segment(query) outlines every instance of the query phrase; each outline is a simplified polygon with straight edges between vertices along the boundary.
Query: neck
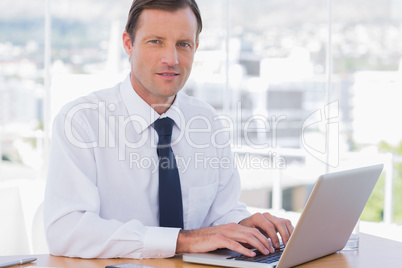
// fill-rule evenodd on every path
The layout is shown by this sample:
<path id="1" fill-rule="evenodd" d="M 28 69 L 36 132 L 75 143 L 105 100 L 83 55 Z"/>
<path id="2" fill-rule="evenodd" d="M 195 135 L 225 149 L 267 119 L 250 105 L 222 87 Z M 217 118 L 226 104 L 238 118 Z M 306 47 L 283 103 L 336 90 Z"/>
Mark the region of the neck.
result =
<path id="1" fill-rule="evenodd" d="M 164 113 L 170 108 L 174 101 L 176 97 L 176 94 L 169 96 L 158 95 L 151 92 L 147 90 L 139 83 L 135 83 L 135 81 L 131 76 L 131 83 L 134 90 L 138 95 L 139 96 L 150 106 L 160 115 Z"/>
<path id="2" fill-rule="evenodd" d="M 164 98 L 160 101 L 151 103 L 147 103 L 160 115 L 164 113 L 170 108 L 174 101 L 176 97 L 176 95 L 173 96 L 168 98 Z"/>

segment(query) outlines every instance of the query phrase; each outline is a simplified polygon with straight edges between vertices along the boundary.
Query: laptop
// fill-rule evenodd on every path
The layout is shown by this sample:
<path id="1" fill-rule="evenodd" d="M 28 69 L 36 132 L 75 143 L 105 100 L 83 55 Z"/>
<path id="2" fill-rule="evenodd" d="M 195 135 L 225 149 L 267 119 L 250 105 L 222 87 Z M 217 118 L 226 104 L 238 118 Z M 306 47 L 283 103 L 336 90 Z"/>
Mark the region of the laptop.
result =
<path id="1" fill-rule="evenodd" d="M 246 268 L 259 267 L 273 267 L 284 268 L 291 267 L 334 253 L 343 249 L 369 198 L 383 169 L 383 164 L 375 165 L 327 174 L 323 175 L 318 178 L 296 226 L 285 248 L 277 250 L 273 255 L 278 255 L 274 261 L 267 263 L 263 260 L 255 261 L 252 259 L 257 258 L 263 259 L 270 255 L 263 255 L 259 257 L 249 258 L 228 249 L 222 249 L 206 253 L 183 254 L 183 261 L 187 262 L 229 267 L 242 267 Z"/>

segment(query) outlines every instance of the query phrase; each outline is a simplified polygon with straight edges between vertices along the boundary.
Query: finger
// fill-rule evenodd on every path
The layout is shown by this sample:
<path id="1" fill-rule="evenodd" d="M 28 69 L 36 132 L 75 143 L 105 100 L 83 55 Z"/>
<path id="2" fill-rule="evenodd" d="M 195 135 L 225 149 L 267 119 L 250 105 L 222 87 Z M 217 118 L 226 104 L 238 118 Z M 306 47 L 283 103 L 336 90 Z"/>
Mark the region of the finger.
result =
<path id="1" fill-rule="evenodd" d="M 258 240 L 260 242 L 264 245 L 265 248 L 269 250 L 269 252 L 274 253 L 275 251 L 275 250 L 272 245 L 270 240 L 268 239 L 266 235 L 262 234 L 259 229 L 253 228 L 252 229 L 254 235 Z"/>
<path id="2" fill-rule="evenodd" d="M 232 250 L 249 257 L 253 257 L 257 254 L 255 252 L 241 245 L 242 244 L 234 240 L 232 240 L 223 236 L 220 240 L 222 243 L 220 247 L 218 248 L 226 248 Z"/>
<path id="3" fill-rule="evenodd" d="M 280 246 L 280 241 L 278 236 L 277 233 L 276 229 L 273 223 L 268 220 L 265 220 L 263 227 L 262 226 L 263 230 L 267 233 L 267 235 L 271 240 L 272 245 L 276 248 L 279 248 Z"/>
<path id="4" fill-rule="evenodd" d="M 237 238 L 238 242 L 246 243 L 259 250 L 261 253 L 266 254 L 272 253 L 275 251 L 268 239 L 263 235 L 257 229 L 253 228 L 243 227 L 245 231 L 237 232 L 238 237 Z"/>
<path id="5" fill-rule="evenodd" d="M 252 224 L 263 232 L 266 236 L 270 238 L 272 243 L 274 247 L 279 248 L 280 246 L 279 239 L 277 234 L 277 230 L 272 222 L 268 220 L 268 217 L 272 218 L 272 216 L 268 213 L 264 213 L 264 215 L 260 213 L 256 213 L 251 217 L 252 219 Z"/>
<path id="6" fill-rule="evenodd" d="M 237 224 L 228 224 L 222 233 L 228 238 L 233 239 L 239 242 L 248 244 L 257 249 L 264 254 L 268 254 L 269 252 L 273 253 L 274 250 L 270 242 L 258 229 L 244 226 Z"/>
<path id="7" fill-rule="evenodd" d="M 290 221 L 286 219 L 278 218 L 276 223 L 277 229 L 280 234 L 282 238 L 283 244 L 286 246 L 294 229 Z"/>
<path id="8" fill-rule="evenodd" d="M 282 220 L 284 220 L 290 236 L 292 234 L 294 230 L 294 226 L 292 224 L 290 220 L 284 219 Z"/>
<path id="9" fill-rule="evenodd" d="M 278 218 L 268 213 L 264 213 L 263 216 L 274 225 L 274 227 L 281 237 L 284 245 L 286 246 L 287 243 L 293 230 L 293 226 L 292 226 L 290 221 L 286 219 Z M 279 239 L 277 244 L 276 245 L 277 241 L 275 240 L 273 242 L 276 247 L 279 247 Z"/>
<path id="10" fill-rule="evenodd" d="M 294 227 L 290 220 L 285 222 L 287 222 L 288 229 L 292 232 L 289 233 L 292 234 L 294 230 Z"/>

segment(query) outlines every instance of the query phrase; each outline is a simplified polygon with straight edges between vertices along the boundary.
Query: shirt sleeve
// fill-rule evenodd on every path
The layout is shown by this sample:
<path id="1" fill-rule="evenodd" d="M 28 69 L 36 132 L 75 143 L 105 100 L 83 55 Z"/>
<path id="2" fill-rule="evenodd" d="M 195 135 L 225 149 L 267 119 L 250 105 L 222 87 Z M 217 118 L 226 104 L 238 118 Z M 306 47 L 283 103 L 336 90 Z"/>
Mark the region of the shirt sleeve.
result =
<path id="1" fill-rule="evenodd" d="M 219 178 L 218 191 L 210 209 L 204 225 L 208 225 L 215 226 L 230 223 L 238 223 L 251 215 L 245 204 L 240 202 L 239 199 L 241 191 L 241 183 L 239 174 L 236 166 L 235 159 L 231 150 L 230 143 L 228 142 L 230 139 L 226 132 L 221 132 L 222 135 L 216 137 L 217 141 L 217 156 L 222 161 L 219 171 Z M 216 128 L 224 128 L 220 122 L 216 121 L 217 125 Z M 226 144 L 226 146 L 218 146 L 222 144 Z"/>
<path id="2" fill-rule="evenodd" d="M 133 219 L 127 222 L 122 222 L 112 219 L 103 219 L 100 215 L 100 199 L 96 183 L 97 179 L 97 171 L 94 150 L 90 148 L 96 145 L 96 140 L 88 127 L 89 123 L 75 114 L 74 121 L 63 112 L 56 117 L 53 127 L 52 142 L 44 206 L 44 223 L 50 253 L 54 255 L 87 258 L 162 258 L 174 256 L 176 249 L 177 237 L 180 229 L 144 226 L 140 221 Z"/>
<path id="3" fill-rule="evenodd" d="M 230 165 L 226 168 L 222 168 L 220 171 L 219 183 L 218 188 L 218 192 L 210 210 L 209 216 L 213 226 L 230 223 L 238 223 L 251 215 L 247 208 L 245 204 L 239 201 L 241 190 L 241 186 L 239 174 L 235 166 L 234 159 L 231 152 L 230 148 L 226 148 L 223 153 L 232 161 Z"/>

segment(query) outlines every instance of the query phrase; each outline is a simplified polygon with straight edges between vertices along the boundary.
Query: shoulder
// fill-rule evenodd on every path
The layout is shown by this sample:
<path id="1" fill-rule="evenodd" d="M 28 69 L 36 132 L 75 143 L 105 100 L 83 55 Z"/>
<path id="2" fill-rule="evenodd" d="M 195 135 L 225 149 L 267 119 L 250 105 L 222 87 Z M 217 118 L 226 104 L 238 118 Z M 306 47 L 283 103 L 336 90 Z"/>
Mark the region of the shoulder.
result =
<path id="1" fill-rule="evenodd" d="M 99 112 L 100 109 L 106 109 L 110 105 L 120 105 L 121 100 L 119 87 L 120 83 L 113 87 L 99 90 L 93 92 L 85 96 L 82 96 L 76 99 L 65 104 L 60 110 L 58 116 L 64 117 L 74 115 L 87 115 L 89 116 Z"/>
<path id="2" fill-rule="evenodd" d="M 218 115 L 215 109 L 209 104 L 197 98 L 190 96 L 183 92 L 178 93 L 180 108 L 186 117 L 193 116 L 204 116 L 214 118 L 212 117 L 218 116 Z"/>
<path id="3" fill-rule="evenodd" d="M 216 111 L 214 107 L 204 101 L 194 97 L 188 96 L 187 94 L 181 93 L 180 96 L 180 109 L 183 117 L 188 128 L 191 126 L 191 129 L 199 128 L 203 129 L 207 128 L 211 128 L 211 133 L 217 133 L 214 131 L 218 131 L 222 137 L 230 133 L 231 129 L 234 123 L 231 117 L 221 114 Z"/>

